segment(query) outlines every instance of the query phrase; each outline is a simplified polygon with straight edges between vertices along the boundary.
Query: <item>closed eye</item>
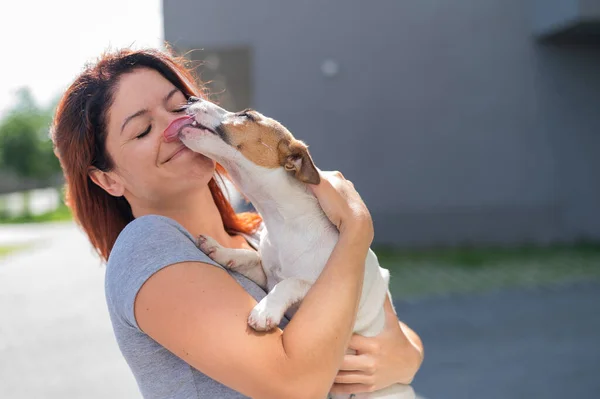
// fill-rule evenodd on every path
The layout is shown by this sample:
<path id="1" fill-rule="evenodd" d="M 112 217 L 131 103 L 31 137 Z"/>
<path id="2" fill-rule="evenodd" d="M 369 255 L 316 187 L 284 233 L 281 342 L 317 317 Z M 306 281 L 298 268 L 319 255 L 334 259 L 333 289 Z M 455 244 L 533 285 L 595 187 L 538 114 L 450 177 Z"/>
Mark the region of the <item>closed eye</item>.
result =
<path id="1" fill-rule="evenodd" d="M 237 114 L 238 116 L 245 117 L 252 121 L 256 121 L 256 117 L 254 116 L 252 112 L 253 110 L 248 108 L 242 111 Z"/>
<path id="2" fill-rule="evenodd" d="M 152 126 L 153 125 L 149 125 L 147 129 L 143 132 L 136 136 L 136 139 L 140 139 L 150 133 Z"/>
<path id="3" fill-rule="evenodd" d="M 185 104 L 177 108 L 171 111 L 171 112 L 175 113 L 179 113 L 185 111 L 189 105 Z"/>

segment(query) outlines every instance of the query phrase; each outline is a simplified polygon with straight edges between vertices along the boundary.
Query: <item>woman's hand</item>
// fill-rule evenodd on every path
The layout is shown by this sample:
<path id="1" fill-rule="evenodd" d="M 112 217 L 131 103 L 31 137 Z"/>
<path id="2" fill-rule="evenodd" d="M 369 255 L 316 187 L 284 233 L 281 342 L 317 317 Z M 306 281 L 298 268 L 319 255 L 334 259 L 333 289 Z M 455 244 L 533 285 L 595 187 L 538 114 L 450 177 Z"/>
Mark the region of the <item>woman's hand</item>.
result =
<path id="1" fill-rule="evenodd" d="M 411 383 L 422 362 L 423 356 L 423 350 L 421 342 L 417 335 L 407 327 L 399 323 L 388 297 L 384 305 L 386 316 L 386 323 L 383 331 L 377 336 L 369 338 L 354 334 L 348 347 L 358 352 L 354 355 L 345 355 L 341 368 L 336 377 L 331 392 L 336 393 L 358 393 L 375 391 L 396 383 L 407 384 Z"/>
<path id="2" fill-rule="evenodd" d="M 329 219 L 338 229 L 342 233 L 351 230 L 362 233 L 369 243 L 373 240 L 373 226 L 370 214 L 366 206 L 350 181 L 345 179 L 340 172 L 335 172 L 319 171 L 321 178 L 321 182 L 317 185 L 308 185 L 317 198 L 321 207 Z"/>

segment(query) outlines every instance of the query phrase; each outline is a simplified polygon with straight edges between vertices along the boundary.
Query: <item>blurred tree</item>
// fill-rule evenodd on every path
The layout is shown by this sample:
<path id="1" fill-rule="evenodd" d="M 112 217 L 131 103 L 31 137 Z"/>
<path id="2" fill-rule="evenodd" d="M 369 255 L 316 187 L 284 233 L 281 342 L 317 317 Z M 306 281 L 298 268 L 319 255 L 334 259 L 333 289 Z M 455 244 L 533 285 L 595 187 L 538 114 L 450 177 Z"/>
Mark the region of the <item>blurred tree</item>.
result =
<path id="1" fill-rule="evenodd" d="M 55 177 L 60 171 L 60 165 L 53 152 L 52 144 L 48 134 L 52 116 L 53 105 L 50 109 L 44 109 L 38 106 L 28 88 L 23 88 L 18 91 L 16 104 L 9 111 L 0 123 L 0 168 L 11 171 L 20 177 L 38 181 L 41 185 L 49 183 L 51 178 Z M 27 210 L 28 208 L 28 198 L 25 199 Z"/>
<path id="2" fill-rule="evenodd" d="M 52 144 L 47 133 L 51 122 L 51 111 L 42 109 L 37 106 L 28 88 L 22 88 L 17 92 L 18 100 L 14 107 L 0 123 L 0 165 L 22 177 L 45 181 L 60 172 L 60 165 L 52 150 Z"/>

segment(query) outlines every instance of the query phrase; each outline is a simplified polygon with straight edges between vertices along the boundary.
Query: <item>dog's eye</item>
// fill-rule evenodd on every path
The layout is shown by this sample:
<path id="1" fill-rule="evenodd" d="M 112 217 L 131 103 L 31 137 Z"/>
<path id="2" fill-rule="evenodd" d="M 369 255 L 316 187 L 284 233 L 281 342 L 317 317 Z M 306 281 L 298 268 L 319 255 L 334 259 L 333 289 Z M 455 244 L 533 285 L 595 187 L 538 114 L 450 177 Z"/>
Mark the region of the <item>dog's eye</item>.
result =
<path id="1" fill-rule="evenodd" d="M 252 111 L 251 109 L 247 109 L 238 113 L 238 116 L 245 117 L 252 121 L 255 121 L 256 119 L 254 115 L 253 116 Z"/>

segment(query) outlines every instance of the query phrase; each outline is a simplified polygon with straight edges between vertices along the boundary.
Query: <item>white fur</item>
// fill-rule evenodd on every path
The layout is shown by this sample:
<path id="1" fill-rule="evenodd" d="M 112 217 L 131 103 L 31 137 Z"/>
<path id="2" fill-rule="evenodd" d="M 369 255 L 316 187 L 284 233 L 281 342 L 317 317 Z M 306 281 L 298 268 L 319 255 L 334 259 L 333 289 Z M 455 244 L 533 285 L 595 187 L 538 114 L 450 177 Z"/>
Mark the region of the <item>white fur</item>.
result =
<path id="1" fill-rule="evenodd" d="M 226 143 L 217 135 L 206 130 L 184 128 L 180 136 L 186 146 L 215 160 L 225 167 L 235 184 L 251 201 L 263 218 L 265 228 L 261 232 L 259 253 L 265 275 L 268 294 L 253 310 L 249 317 L 249 325 L 258 330 L 267 330 L 278 325 L 285 312 L 291 317 L 302 299 L 320 274 L 337 242 L 339 234 L 323 212 L 317 200 L 307 187 L 282 168 L 271 169 L 254 164 L 234 148 Z M 369 249 L 365 262 L 365 275 L 354 332 L 364 336 L 378 335 L 384 329 L 385 317 L 383 303 L 388 292 L 389 272 L 380 267 L 376 255 Z M 200 124 L 214 130 L 223 123 L 235 123 L 236 116 L 211 103 L 203 101 L 191 106 L 189 111 Z M 411 386 L 397 384 L 383 390 L 367 394 L 355 395 L 354 398 L 415 398 Z M 217 245 L 212 247 L 210 256 L 226 267 L 228 263 L 239 264 L 243 254 Z M 350 395 L 329 395 L 333 398 L 348 398 Z"/>

